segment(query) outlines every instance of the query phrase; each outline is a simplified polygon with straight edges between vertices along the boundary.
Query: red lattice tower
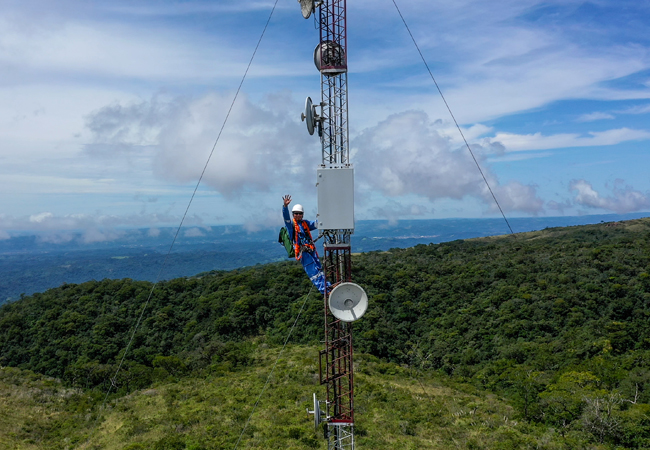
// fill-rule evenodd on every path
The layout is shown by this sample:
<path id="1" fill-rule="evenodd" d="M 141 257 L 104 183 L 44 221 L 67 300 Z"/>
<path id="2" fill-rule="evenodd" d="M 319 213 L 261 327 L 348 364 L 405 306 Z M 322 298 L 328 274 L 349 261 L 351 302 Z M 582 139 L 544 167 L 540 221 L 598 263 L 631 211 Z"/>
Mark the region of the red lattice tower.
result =
<path id="1" fill-rule="evenodd" d="M 362 288 L 351 282 L 351 236 L 354 231 L 354 172 L 349 157 L 346 4 L 346 0 L 299 0 L 305 19 L 318 9 L 316 14 L 320 32 L 320 41 L 314 53 L 315 64 L 321 75 L 321 103 L 315 106 L 308 97 L 303 118 L 311 135 L 317 128 L 322 144 L 322 161 L 317 171 L 318 205 L 317 219 L 319 232 L 324 239 L 324 254 L 323 263 L 326 279 L 333 289 L 324 294 L 324 306 L 325 348 L 320 353 L 320 379 L 327 389 L 326 409 L 321 414 L 320 405 L 314 395 L 314 412 L 316 426 L 324 420 L 327 424 L 328 450 L 354 449 L 354 381 L 352 323 L 363 315 L 367 306 L 367 298 Z"/>

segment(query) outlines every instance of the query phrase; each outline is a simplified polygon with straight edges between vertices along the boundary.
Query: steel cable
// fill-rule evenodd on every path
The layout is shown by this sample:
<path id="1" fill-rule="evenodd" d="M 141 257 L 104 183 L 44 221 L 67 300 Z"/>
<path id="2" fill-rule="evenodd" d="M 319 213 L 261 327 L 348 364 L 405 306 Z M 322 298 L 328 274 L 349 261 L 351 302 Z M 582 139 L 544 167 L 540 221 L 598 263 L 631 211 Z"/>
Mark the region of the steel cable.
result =
<path id="1" fill-rule="evenodd" d="M 149 303 L 158 284 L 181 229 L 204 176 L 208 166 L 232 111 L 251 66 L 261 43 L 266 32 L 279 0 L 276 0 L 271 11 L 260 36 L 237 89 L 222 125 L 195 187 L 167 253 L 147 298 L 132 332 L 128 343 L 125 349 L 114 375 L 110 380 L 110 384 L 100 409 L 104 409 L 109 396 L 112 390 L 116 385 L 117 376 L 121 370 L 127 354 L 133 342 L 136 333 L 141 323 Z"/>
<path id="2" fill-rule="evenodd" d="M 502 216 L 505 221 L 510 232 L 514 236 L 515 234 L 487 179 L 467 141 L 462 130 L 457 121 L 438 84 L 433 75 L 431 70 L 418 45 L 395 0 L 392 1 L 416 48 L 426 68 L 438 91 L 463 140 L 483 179 Z"/>

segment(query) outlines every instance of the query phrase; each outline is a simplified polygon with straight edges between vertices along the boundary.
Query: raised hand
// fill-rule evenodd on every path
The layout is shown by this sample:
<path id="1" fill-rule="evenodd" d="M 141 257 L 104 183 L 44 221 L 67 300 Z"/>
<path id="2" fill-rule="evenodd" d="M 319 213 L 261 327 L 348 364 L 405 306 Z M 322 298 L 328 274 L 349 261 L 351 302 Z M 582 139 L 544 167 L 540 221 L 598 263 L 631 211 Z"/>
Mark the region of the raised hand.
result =
<path id="1" fill-rule="evenodd" d="M 285 195 L 283 198 L 284 207 L 287 207 L 291 202 L 291 196 L 289 195 Z"/>

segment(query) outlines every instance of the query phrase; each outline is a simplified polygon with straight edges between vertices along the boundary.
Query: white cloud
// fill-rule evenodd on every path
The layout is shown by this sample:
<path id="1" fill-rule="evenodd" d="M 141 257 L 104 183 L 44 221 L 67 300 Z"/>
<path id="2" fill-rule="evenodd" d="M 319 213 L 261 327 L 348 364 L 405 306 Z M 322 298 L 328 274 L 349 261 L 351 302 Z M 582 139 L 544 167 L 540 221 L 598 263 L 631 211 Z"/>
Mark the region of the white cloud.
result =
<path id="1" fill-rule="evenodd" d="M 631 107 L 618 111 L 617 112 L 617 113 L 624 114 L 645 114 L 650 113 L 650 104 L 645 104 L 647 105 L 639 105 Z"/>
<path id="2" fill-rule="evenodd" d="M 615 119 L 615 116 L 611 114 L 602 112 L 595 112 L 582 115 L 576 119 L 579 122 L 591 122 L 601 120 Z"/>
<path id="3" fill-rule="evenodd" d="M 548 48 L 538 53 L 531 50 L 530 54 L 508 60 L 496 60 L 484 65 L 479 61 L 472 61 L 476 66 L 468 68 L 469 72 L 460 83 L 442 90 L 460 123 L 482 121 L 543 106 L 555 101 L 569 99 L 602 97 L 609 94 L 600 88 L 595 89 L 601 82 L 622 77 L 645 69 L 648 65 L 638 60 L 646 55 L 627 56 L 581 54 L 582 50 L 567 48 Z"/>
<path id="4" fill-rule="evenodd" d="M 642 32 L 635 36 L 630 29 L 628 39 L 621 42 L 612 30 L 575 23 L 582 18 L 574 9 L 583 2 L 543 2 L 535 1 L 484 3 L 472 0 L 450 5 L 439 2 L 409 2 L 402 7 L 410 27 L 458 121 L 463 124 L 483 121 L 544 106 L 567 99 L 615 99 L 650 98 L 648 90 L 617 86 L 613 81 L 650 68 L 650 58 Z M 371 113 L 387 115 L 388 111 L 410 108 L 424 109 L 433 117 L 448 117 L 448 113 L 403 26 L 391 33 L 391 42 L 378 36 L 377 41 L 386 44 L 385 49 L 368 46 L 360 50 L 363 56 L 362 67 L 379 73 L 389 71 L 391 67 L 409 67 L 409 71 L 389 78 L 378 76 L 379 86 L 368 77 L 362 88 L 364 99 L 368 104 L 377 95 L 374 88 L 382 90 L 381 103 L 372 105 L 378 110 Z M 384 11 L 384 16 L 372 17 L 365 26 L 385 30 L 388 25 L 387 17 L 395 11 Z M 548 6 L 553 3 L 556 17 L 549 19 L 551 24 L 531 19 Z M 457 30 L 472 30 L 468 34 Z"/>
<path id="5" fill-rule="evenodd" d="M 276 202 L 279 206 L 276 208 L 264 207 L 251 209 L 249 214 L 245 217 L 243 223 L 243 228 L 249 233 L 257 232 L 265 229 L 282 227 L 284 224 L 280 209 L 280 201 Z M 307 210 L 305 218 L 307 220 L 315 220 L 315 217 L 311 216 L 311 211 Z"/>
<path id="6" fill-rule="evenodd" d="M 86 244 L 92 243 L 103 242 L 108 242 L 116 240 L 123 236 L 125 232 L 119 232 L 113 229 L 109 230 L 102 230 L 91 228 L 83 232 L 81 236 L 81 241 Z"/>
<path id="7" fill-rule="evenodd" d="M 240 77 L 244 72 L 247 61 L 235 40 L 221 42 L 213 37 L 197 33 L 185 34 L 173 29 L 158 26 L 132 25 L 125 22 L 118 24 L 107 21 L 68 21 L 56 27 L 41 28 L 36 32 L 14 27 L 6 20 L 0 20 L 0 62 L 4 67 L 15 69 L 7 72 L 4 82 L 22 83 L 20 76 L 32 81 L 46 79 L 46 74 L 57 80 L 67 77 L 105 78 L 170 82 L 182 80 L 189 82 L 216 80 L 226 77 Z M 279 67 L 265 66 L 262 62 L 251 75 L 288 74 L 290 70 L 300 71 L 291 63 Z"/>
<path id="8" fill-rule="evenodd" d="M 180 203 L 180 192 L 197 181 L 232 97 L 222 89 L 235 88 L 274 1 L 194 0 L 179 2 L 142 1 L 84 2 L 77 0 L 26 0 L 3 2 L 0 35 L 0 191 L 11 194 L 13 204 L 39 197 L 39 205 L 20 206 L 20 224 L 69 227 L 81 222 L 61 212 L 130 209 L 119 222 L 129 223 L 140 206 L 117 199 L 138 193 Z M 532 212 L 540 205 L 534 188 L 522 180 L 501 186 L 488 163 L 545 157 L 552 153 L 533 150 L 601 145 L 648 139 L 648 132 L 624 127 L 622 114 L 646 114 L 650 109 L 642 105 L 620 111 L 621 105 L 594 105 L 617 116 L 621 128 L 584 134 L 574 132 L 576 124 L 555 123 L 556 135 L 534 131 L 545 129 L 535 109 L 542 107 L 547 118 L 555 107 L 572 108 L 567 99 L 650 99 L 642 83 L 631 87 L 629 76 L 650 69 L 645 30 L 633 30 L 626 21 L 625 40 L 620 40 L 621 25 L 597 26 L 581 18 L 582 0 L 504 0 L 495 4 L 476 0 L 445 2 L 412 0 L 399 5 L 467 137 L 496 192 L 507 207 Z M 377 143 L 377 154 L 359 155 L 358 178 L 363 186 L 403 200 L 411 192 L 431 200 L 472 196 L 491 206 L 490 200 L 433 84 L 392 4 L 362 0 L 348 4 L 350 32 L 350 125 L 353 133 L 365 129 L 359 142 Z M 244 85 L 250 97 L 239 100 L 206 173 L 205 184 L 228 197 L 219 197 L 220 215 L 238 220 L 251 209 L 260 223 L 269 221 L 261 210 L 278 191 L 312 195 L 314 166 L 320 161 L 319 140 L 308 136 L 298 118 L 303 105 L 284 93 L 265 104 L 258 99 L 271 90 L 290 89 L 296 97 L 317 94 L 318 78 L 309 57 L 318 36 L 311 21 L 303 21 L 295 1 L 279 5 Z M 396 112 L 417 109 L 426 111 L 425 129 L 411 139 L 388 137 L 404 148 L 387 149 L 380 138 L 377 124 L 396 125 L 397 119 L 385 119 Z M 499 123 L 524 125 L 515 113 L 527 111 L 525 134 L 502 133 Z M 71 209 L 72 195 L 50 196 L 52 203 L 69 202 L 66 206 L 49 206 L 42 193 L 79 195 Z M 496 166 L 502 179 L 517 171 L 517 163 Z M 56 216 L 29 223 L 28 216 L 48 210 Z M 582 121 L 605 120 L 607 112 L 581 116 Z M 591 5 L 619 10 L 611 0 Z M 539 160 L 552 172 L 554 159 Z M 490 123 L 493 129 L 478 122 L 510 116 Z M 94 219 L 81 228 L 100 227 Z M 445 118 L 440 124 L 430 124 L 429 119 Z M 216 94 L 205 94 L 207 88 L 222 91 Z M 588 20 L 604 21 L 598 14 Z M 432 148 L 437 159 L 426 156 Z M 205 211 L 214 205 L 205 200 Z M 628 8 L 644 8 L 631 2 Z"/>
<path id="9" fill-rule="evenodd" d="M 232 197 L 251 191 L 267 191 L 283 186 L 309 186 L 313 184 L 311 172 L 319 142 L 305 133 L 297 115 L 290 112 L 302 109 L 287 93 L 277 94 L 268 102 L 280 106 L 272 109 L 260 104 L 254 104 L 243 95 L 238 98 L 222 134 L 221 126 L 232 101 L 232 95 L 211 93 L 198 98 L 188 99 L 178 98 L 165 100 L 155 97 L 150 101 L 127 105 L 110 105 L 89 116 L 87 125 L 93 136 L 94 144 L 87 147 L 88 152 L 140 152 L 143 146 L 155 145 L 156 151 L 153 157 L 153 169 L 158 176 L 168 181 L 187 183 L 198 181 L 213 146 L 214 152 L 202 181 L 222 194 Z M 305 149 L 315 149 L 311 155 Z M 214 146 L 219 135 L 219 142 Z"/>
<path id="10" fill-rule="evenodd" d="M 17 217 L 6 215 L 0 216 L 0 230 L 28 230 L 45 232 L 54 231 L 87 230 L 91 239 L 93 234 L 121 227 L 144 227 L 153 225 L 167 226 L 180 224 L 180 216 L 162 213 L 146 213 L 126 215 L 86 214 L 75 214 L 59 215 L 48 212 L 44 212 L 27 216 Z M 186 218 L 185 223 L 190 226 L 203 224 L 203 218 L 191 213 Z"/>
<path id="11" fill-rule="evenodd" d="M 495 137 L 482 140 L 483 144 L 501 143 L 508 152 L 519 151 L 541 150 L 561 148 L 616 145 L 622 142 L 638 140 L 646 140 L 650 139 L 650 132 L 643 130 L 638 130 L 626 128 L 620 128 L 597 132 L 589 132 L 586 136 L 575 133 L 565 133 L 546 136 L 539 132 L 537 133 L 524 135 L 501 132 L 497 133 Z"/>
<path id="12" fill-rule="evenodd" d="M 438 130 L 439 123 L 430 121 L 426 113 L 418 111 L 408 111 L 390 117 L 374 127 L 364 130 L 353 142 L 355 152 L 353 162 L 358 165 L 357 178 L 362 188 L 379 191 L 388 197 L 397 197 L 409 194 L 416 194 L 432 200 L 445 198 L 460 199 L 466 196 L 479 197 L 490 206 L 494 201 L 474 161 L 466 147 L 454 148 L 450 143 L 450 139 L 442 136 Z M 473 151 L 503 208 L 508 211 L 520 211 L 535 213 L 541 209 L 542 202 L 536 195 L 535 187 L 527 186 L 515 181 L 503 186 L 499 185 L 495 176 L 489 172 L 489 167 L 485 162 L 485 150 L 475 145 Z"/>
<path id="13" fill-rule="evenodd" d="M 194 1 L 174 2 L 167 4 L 162 4 L 159 2 L 141 2 L 144 4 L 136 4 L 129 2 L 113 2 L 101 6 L 108 11 L 116 12 L 138 16 L 172 16 L 176 17 L 186 15 L 244 12 L 263 10 L 270 11 L 274 4 L 272 0 L 262 1 L 251 1 L 243 2 L 240 0 L 221 0 L 218 2 Z M 296 5 L 278 4 L 276 8 L 289 8 L 296 11 Z"/>
<path id="14" fill-rule="evenodd" d="M 123 186 L 115 185 L 115 180 L 105 179 L 76 178 L 64 175 L 56 176 L 23 175 L 21 174 L 3 175 L 3 179 L 0 182 L 0 186 L 6 186 L 11 192 L 20 193 L 40 194 L 47 193 L 51 194 L 94 193 L 103 193 L 111 191 L 115 192 L 128 193 L 133 191 Z"/>
<path id="15" fill-rule="evenodd" d="M 173 99 L 169 100 L 156 95 L 149 102 L 131 103 L 126 105 L 115 103 L 103 107 L 87 116 L 86 127 L 92 135 L 94 141 L 103 146 L 109 146 L 109 151 L 126 150 L 133 146 L 150 146 L 158 144 L 158 135 L 162 125 L 171 121 L 174 113 L 175 103 Z"/>
<path id="16" fill-rule="evenodd" d="M 512 181 L 505 185 L 498 185 L 491 187 L 497 199 L 501 208 L 505 212 L 514 211 L 518 211 L 530 214 L 535 215 L 543 211 L 543 207 L 544 203 L 542 199 L 537 196 L 536 186 L 529 185 L 525 185 L 517 181 Z M 489 202 L 490 197 L 485 192 L 483 196 L 487 199 L 491 211 L 496 213 L 498 209 L 495 202 Z"/>
<path id="17" fill-rule="evenodd" d="M 78 234 L 70 232 L 51 232 L 46 234 L 38 236 L 38 242 L 42 242 L 46 243 L 57 244 L 69 243 L 79 238 Z"/>
<path id="18" fill-rule="evenodd" d="M 184 232 L 185 237 L 201 237 L 205 236 L 205 234 L 201 229 L 197 228 L 191 228 L 187 230 Z"/>
<path id="19" fill-rule="evenodd" d="M 53 218 L 54 216 L 52 213 L 48 212 L 44 212 L 42 213 L 36 214 L 29 217 L 29 221 L 32 223 L 41 223 L 45 221 L 46 220 Z"/>
<path id="20" fill-rule="evenodd" d="M 76 144 L 73 149 L 65 148 L 71 153 L 78 149 L 79 137 L 75 135 L 81 132 L 83 125 L 83 115 L 88 111 L 119 98 L 133 98 L 133 96 L 119 92 L 115 89 L 90 88 L 83 85 L 54 87 L 46 82 L 42 83 L 5 86 L 0 85 L 0 129 L 5 148 L 2 149 L 2 154 L 9 154 L 17 142 L 23 142 L 32 145 L 48 146 L 44 153 L 55 151 L 61 153 L 61 144 Z"/>
<path id="21" fill-rule="evenodd" d="M 546 158 L 555 155 L 551 152 L 521 152 L 519 153 L 509 153 L 506 155 L 499 154 L 492 157 L 488 158 L 488 162 L 510 162 L 527 160 L 531 159 Z"/>
<path id="22" fill-rule="evenodd" d="M 553 211 L 557 211 L 561 213 L 562 214 L 564 214 L 565 210 L 569 210 L 572 206 L 571 202 L 569 200 L 565 200 L 561 202 L 553 201 L 549 201 L 546 206 L 549 210 Z"/>
<path id="23" fill-rule="evenodd" d="M 393 226 L 397 225 L 400 219 L 410 218 L 423 216 L 430 212 L 429 208 L 422 205 L 414 204 L 406 205 L 396 201 L 392 200 L 382 206 L 370 208 L 368 212 L 377 218 L 384 218 L 388 220 L 389 225 Z"/>
<path id="24" fill-rule="evenodd" d="M 650 195 L 641 193 L 629 186 L 625 186 L 623 180 L 617 180 L 616 184 L 612 190 L 613 195 L 605 197 L 601 196 L 597 191 L 593 189 L 592 185 L 584 179 L 574 180 L 570 183 L 570 191 L 576 192 L 574 200 L 579 205 L 593 208 L 597 208 L 606 210 L 621 214 L 644 210 L 650 208 Z"/>
<path id="25" fill-rule="evenodd" d="M 358 165 L 358 179 L 372 188 L 380 190 L 383 194 L 394 197 L 413 193 L 433 199 L 442 197 L 461 198 L 466 195 L 479 192 L 480 177 L 466 149 L 451 150 L 448 138 L 441 136 L 437 129 L 437 124 L 431 122 L 426 113 L 419 111 L 410 111 L 393 115 L 373 127 L 365 129 L 352 143 L 354 148 L 353 162 Z"/>

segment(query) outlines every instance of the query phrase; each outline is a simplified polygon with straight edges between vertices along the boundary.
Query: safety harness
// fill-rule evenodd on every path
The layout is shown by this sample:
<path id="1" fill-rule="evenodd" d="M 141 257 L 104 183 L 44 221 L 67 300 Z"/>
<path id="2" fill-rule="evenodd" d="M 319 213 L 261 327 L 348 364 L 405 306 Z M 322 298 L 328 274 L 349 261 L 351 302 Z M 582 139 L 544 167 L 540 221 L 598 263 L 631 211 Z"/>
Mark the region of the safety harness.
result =
<path id="1" fill-rule="evenodd" d="M 294 251 L 296 260 L 300 260 L 302 256 L 303 251 L 315 252 L 316 250 L 309 228 L 309 226 L 307 222 L 303 220 L 302 223 L 302 227 L 308 239 L 308 243 L 300 243 L 300 227 L 297 220 L 293 218 L 294 230 Z"/>

